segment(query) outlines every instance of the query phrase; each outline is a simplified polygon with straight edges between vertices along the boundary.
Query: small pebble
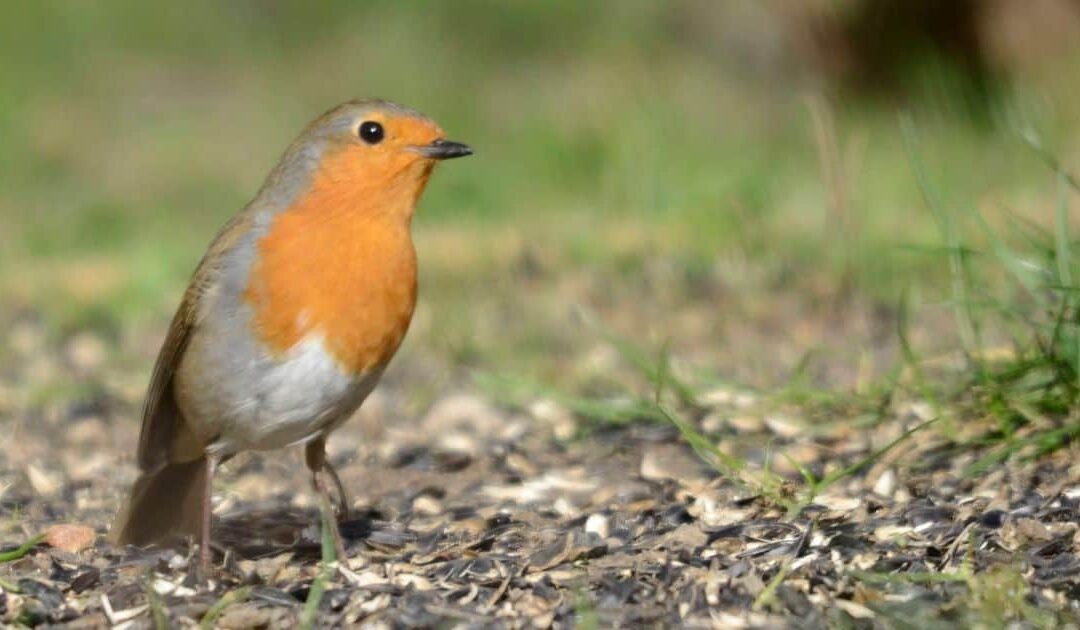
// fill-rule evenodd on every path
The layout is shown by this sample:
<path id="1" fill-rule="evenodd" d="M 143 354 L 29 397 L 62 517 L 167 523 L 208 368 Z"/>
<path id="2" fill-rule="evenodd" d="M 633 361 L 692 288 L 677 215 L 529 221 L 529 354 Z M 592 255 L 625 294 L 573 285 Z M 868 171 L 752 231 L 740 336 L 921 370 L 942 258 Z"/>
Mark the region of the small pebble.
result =
<path id="1" fill-rule="evenodd" d="M 437 515 L 443 512 L 443 505 L 436 499 L 426 494 L 418 497 L 413 501 L 413 510 L 417 515 L 424 516 L 432 516 Z"/>
<path id="2" fill-rule="evenodd" d="M 44 535 L 45 542 L 52 547 L 72 553 L 78 553 L 93 544 L 96 536 L 94 530 L 88 526 L 76 524 L 57 524 L 46 529 Z"/>
<path id="3" fill-rule="evenodd" d="M 610 518 L 604 514 L 594 513 L 589 516 L 586 521 L 584 527 L 585 532 L 589 533 L 593 533 L 604 539 L 608 538 L 610 531 Z"/>
<path id="4" fill-rule="evenodd" d="M 88 332 L 82 332 L 71 338 L 67 345 L 66 351 L 68 360 L 75 368 L 83 370 L 91 370 L 99 367 L 105 362 L 108 352 L 107 346 L 101 338 Z"/>
<path id="5" fill-rule="evenodd" d="M 1005 522 L 1007 514 L 1002 510 L 990 510 L 983 513 L 979 518 L 979 524 L 985 527 L 996 529 L 1002 527 Z"/>
<path id="6" fill-rule="evenodd" d="M 873 492 L 878 495 L 884 497 L 891 497 L 896 487 L 896 476 L 892 469 L 887 469 L 878 478 L 873 487 Z"/>
<path id="7" fill-rule="evenodd" d="M 54 495 L 60 490 L 63 484 L 63 480 L 60 474 L 50 471 L 46 471 L 33 464 L 27 466 L 26 473 L 31 486 L 37 494 L 47 497 Z"/>

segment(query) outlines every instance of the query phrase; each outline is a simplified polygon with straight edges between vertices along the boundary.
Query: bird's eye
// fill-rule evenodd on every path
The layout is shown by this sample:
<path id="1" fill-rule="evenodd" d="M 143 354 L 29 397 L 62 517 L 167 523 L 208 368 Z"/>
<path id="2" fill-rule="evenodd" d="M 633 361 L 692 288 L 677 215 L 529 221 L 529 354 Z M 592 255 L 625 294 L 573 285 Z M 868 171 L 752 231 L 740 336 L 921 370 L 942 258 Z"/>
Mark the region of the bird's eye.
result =
<path id="1" fill-rule="evenodd" d="M 357 132 L 360 138 L 369 144 L 378 144 L 384 137 L 384 129 L 380 123 L 372 121 L 364 121 L 359 127 Z"/>

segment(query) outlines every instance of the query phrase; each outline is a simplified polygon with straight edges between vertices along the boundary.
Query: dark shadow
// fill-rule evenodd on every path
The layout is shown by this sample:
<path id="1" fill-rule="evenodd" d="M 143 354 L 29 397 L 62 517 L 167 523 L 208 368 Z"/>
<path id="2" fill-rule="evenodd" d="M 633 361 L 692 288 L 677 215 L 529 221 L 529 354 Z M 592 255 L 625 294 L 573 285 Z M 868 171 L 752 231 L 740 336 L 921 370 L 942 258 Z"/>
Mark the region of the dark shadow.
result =
<path id="1" fill-rule="evenodd" d="M 320 519 L 318 510 L 284 507 L 278 508 L 242 510 L 225 515 L 215 520 L 212 537 L 216 548 L 220 551 L 229 550 L 242 559 L 258 559 L 290 551 L 300 560 L 318 560 L 321 556 Z M 403 543 L 415 537 L 399 526 L 380 519 L 382 515 L 375 511 L 355 512 L 347 519 L 338 522 L 338 526 L 347 548 L 359 543 L 375 548 L 381 548 L 396 542 Z"/>

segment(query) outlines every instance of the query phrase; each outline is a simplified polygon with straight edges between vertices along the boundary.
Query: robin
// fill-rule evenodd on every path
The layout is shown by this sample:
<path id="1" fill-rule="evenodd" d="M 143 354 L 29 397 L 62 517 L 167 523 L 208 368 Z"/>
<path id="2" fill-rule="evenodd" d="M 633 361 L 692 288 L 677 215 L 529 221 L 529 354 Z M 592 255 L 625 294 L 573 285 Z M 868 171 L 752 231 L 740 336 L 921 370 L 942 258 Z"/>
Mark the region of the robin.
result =
<path id="1" fill-rule="evenodd" d="M 202 575 L 209 569 L 212 479 L 218 465 L 242 450 L 262 451 L 305 444 L 305 460 L 324 509 L 330 504 L 329 482 L 337 486 L 339 516 L 349 508 L 343 488 L 325 453 L 326 438 L 355 412 L 375 386 L 406 334 L 416 304 L 417 260 L 409 229 L 415 206 L 437 161 L 471 155 L 470 147 L 446 139 L 438 124 L 414 110 L 383 100 L 357 100 L 340 105 L 313 121 L 289 147 L 252 201 L 221 230 L 198 265 L 169 328 L 154 367 L 143 409 L 137 462 L 141 472 L 108 535 L 115 544 L 147 545 L 186 535 L 199 535 Z M 342 545 L 335 519 L 327 518 L 340 554 Z"/>

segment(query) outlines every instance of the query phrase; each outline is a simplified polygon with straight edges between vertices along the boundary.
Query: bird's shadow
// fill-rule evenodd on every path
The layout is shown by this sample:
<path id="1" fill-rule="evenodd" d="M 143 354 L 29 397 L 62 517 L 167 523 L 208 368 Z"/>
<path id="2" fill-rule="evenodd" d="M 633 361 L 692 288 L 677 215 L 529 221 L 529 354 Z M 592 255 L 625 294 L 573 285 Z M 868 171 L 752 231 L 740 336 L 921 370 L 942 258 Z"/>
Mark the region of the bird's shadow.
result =
<path id="1" fill-rule="evenodd" d="M 239 558 L 253 560 L 290 552 L 299 560 L 317 560 L 321 555 L 321 532 L 319 511 L 288 507 L 245 510 L 223 515 L 216 519 L 213 528 L 213 545 L 221 552 L 230 551 Z M 369 544 L 385 537 L 387 532 L 399 529 L 381 519 L 381 514 L 373 510 L 353 512 L 346 518 L 337 522 L 346 548 L 356 544 Z"/>

